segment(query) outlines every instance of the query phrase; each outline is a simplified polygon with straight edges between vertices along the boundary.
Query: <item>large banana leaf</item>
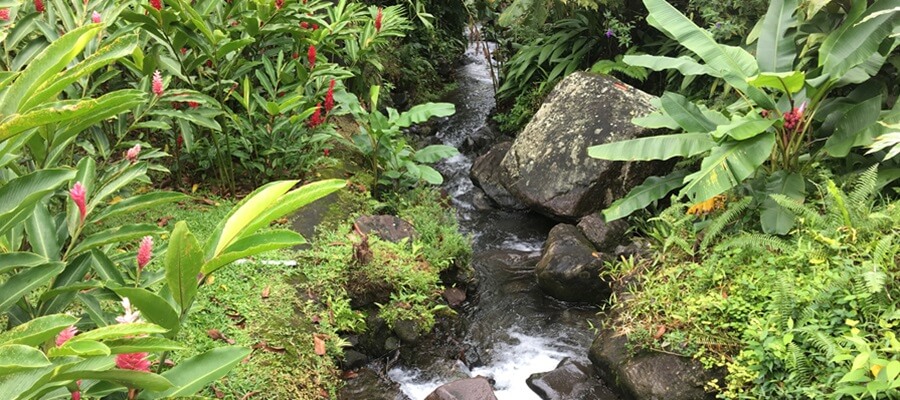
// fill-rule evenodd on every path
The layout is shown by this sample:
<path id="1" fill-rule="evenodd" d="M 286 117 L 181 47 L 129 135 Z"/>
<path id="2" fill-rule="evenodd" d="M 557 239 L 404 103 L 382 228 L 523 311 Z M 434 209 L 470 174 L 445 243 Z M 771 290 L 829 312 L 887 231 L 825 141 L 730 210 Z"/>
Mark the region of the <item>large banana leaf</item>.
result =
<path id="1" fill-rule="evenodd" d="M 656 71 L 660 71 L 668 69 L 673 69 L 678 70 L 681 74 L 686 76 L 699 75 L 706 75 L 721 78 L 722 74 L 716 70 L 701 64 L 692 58 L 687 56 L 682 56 L 677 58 L 661 56 L 645 55 L 625 55 L 623 61 L 630 65 L 644 67 Z"/>
<path id="2" fill-rule="evenodd" d="M 676 121 L 681 128 L 686 132 L 695 133 L 707 133 L 715 130 L 718 124 L 706 117 L 699 107 L 680 94 L 670 92 L 666 92 L 660 99 L 662 109 L 672 118 Z"/>
<path id="3" fill-rule="evenodd" d="M 604 216 L 607 221 L 611 221 L 625 217 L 637 210 L 644 208 L 653 202 L 662 198 L 672 191 L 683 185 L 684 179 L 688 173 L 686 170 L 677 170 L 672 173 L 664 177 L 649 177 L 640 185 L 635 187 L 624 197 L 616 201 L 603 211 Z"/>
<path id="4" fill-rule="evenodd" d="M 685 133 L 681 134 L 663 135 L 628 140 L 589 147 L 587 151 L 590 157 L 616 161 L 633 161 L 664 160 L 676 157 L 690 157 L 707 151 L 717 145 L 706 133 Z"/>
<path id="5" fill-rule="evenodd" d="M 881 96 L 879 95 L 855 105 L 846 111 L 836 123 L 834 132 L 827 140 L 824 147 L 828 154 L 834 157 L 845 157 L 852 147 L 868 145 L 874 141 L 873 129 L 878 128 L 876 124 L 881 111 Z"/>
<path id="6" fill-rule="evenodd" d="M 761 33 L 758 41 L 756 54 L 760 72 L 788 72 L 792 70 L 794 61 L 796 57 L 796 46 L 794 40 L 795 33 L 788 33 L 796 24 L 793 16 L 798 4 L 797 0 L 773 0 L 770 4 L 763 22 Z"/>
<path id="7" fill-rule="evenodd" d="M 835 80 L 839 79 L 847 72 L 869 59 L 878 49 L 881 44 L 892 32 L 897 23 L 894 13 L 884 13 L 882 12 L 900 6 L 900 0 L 878 0 L 861 15 L 851 12 L 851 18 L 844 22 L 839 29 L 829 34 L 823 42 L 819 50 L 819 66 L 823 68 L 823 73 L 829 75 Z M 866 2 L 854 2 L 853 7 L 857 10 L 861 7 L 865 7 Z M 854 19 L 852 15 L 857 15 Z"/>
<path id="8" fill-rule="evenodd" d="M 768 159 L 775 143 L 775 134 L 771 131 L 743 141 L 729 141 L 721 146 L 714 148 L 708 156 L 701 162 L 701 169 L 685 178 L 687 184 L 680 192 L 679 196 L 686 196 L 693 202 L 702 201 L 725 192 L 740 183 L 755 172 L 760 165 Z"/>

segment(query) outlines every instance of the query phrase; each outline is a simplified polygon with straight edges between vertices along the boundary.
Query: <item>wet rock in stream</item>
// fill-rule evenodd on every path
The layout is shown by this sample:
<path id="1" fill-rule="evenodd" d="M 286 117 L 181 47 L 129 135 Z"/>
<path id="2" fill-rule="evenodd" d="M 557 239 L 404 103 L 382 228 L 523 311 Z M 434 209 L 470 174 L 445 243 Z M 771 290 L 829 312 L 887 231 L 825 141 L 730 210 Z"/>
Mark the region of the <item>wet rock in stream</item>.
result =
<path id="1" fill-rule="evenodd" d="M 481 188 L 486 196 L 502 208 L 517 210 L 521 210 L 527 208 L 522 202 L 508 191 L 505 186 L 505 181 L 508 177 L 504 174 L 500 164 L 512 145 L 512 142 L 502 142 L 494 146 L 486 153 L 476 158 L 470 171 L 470 177 L 475 186 Z"/>
<path id="2" fill-rule="evenodd" d="M 364 368 L 357 371 L 355 378 L 348 380 L 338 393 L 338 400 L 412 400 L 401 392 L 399 385 L 379 375 L 375 370 Z"/>
<path id="3" fill-rule="evenodd" d="M 490 382 L 483 377 L 475 377 L 458 380 L 441 386 L 425 398 L 425 400 L 497 400 Z"/>
<path id="4" fill-rule="evenodd" d="M 605 400 L 616 400 L 620 399 L 610 389 L 605 386 L 590 366 L 580 362 L 565 357 L 553 371 L 532 374 L 527 380 L 528 386 L 543 400 L 572 400 L 576 399 Z"/>
<path id="5" fill-rule="evenodd" d="M 548 294 L 560 300 L 580 302 L 598 303 L 608 298 L 611 291 L 609 285 L 601 280 L 599 275 L 603 265 L 604 258 L 575 226 L 566 224 L 559 224 L 552 229 L 543 248 L 542 257 L 535 270 L 538 284 Z"/>

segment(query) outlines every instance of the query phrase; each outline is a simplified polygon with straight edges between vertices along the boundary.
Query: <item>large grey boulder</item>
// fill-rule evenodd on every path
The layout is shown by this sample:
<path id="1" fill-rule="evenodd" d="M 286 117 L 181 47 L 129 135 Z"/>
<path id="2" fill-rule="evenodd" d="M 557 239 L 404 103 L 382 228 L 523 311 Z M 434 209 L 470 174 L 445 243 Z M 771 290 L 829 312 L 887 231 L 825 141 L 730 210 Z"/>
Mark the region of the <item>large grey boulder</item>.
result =
<path id="1" fill-rule="evenodd" d="M 615 221 L 609 222 L 604 221 L 603 217 L 596 213 L 585 216 L 581 219 L 577 226 L 585 236 L 599 251 L 606 252 L 611 252 L 625 240 L 625 236 L 629 226 L 625 220 L 621 219 Z"/>
<path id="2" fill-rule="evenodd" d="M 628 348 L 626 335 L 616 335 L 612 330 L 604 330 L 595 340 L 589 351 L 589 358 L 605 382 L 615 382 L 623 395 L 636 400 L 699 400 L 714 399 L 716 394 L 707 392 L 704 388 L 707 383 L 716 378 L 720 383 L 725 379 L 722 371 L 704 369 L 698 361 L 676 355 L 646 350 L 632 355 Z"/>
<path id="3" fill-rule="evenodd" d="M 558 84 L 524 130 L 519 134 L 501 163 L 505 176 L 505 186 L 512 194 L 534 210 L 559 220 L 572 221 L 606 207 L 650 176 L 664 174 L 670 164 L 663 162 L 614 162 L 590 158 L 586 153 L 589 146 L 654 135 L 660 132 L 639 127 L 629 122 L 635 117 L 646 115 L 654 109 L 651 105 L 652 96 L 622 83 L 614 78 L 585 72 L 578 72 L 570 75 Z"/>
<path id="4" fill-rule="evenodd" d="M 372 400 L 409 400 L 409 398 L 403 394 L 398 384 L 389 381 L 381 377 L 374 371 L 367 368 L 363 368 L 357 372 L 356 377 L 348 381 L 341 389 L 338 394 L 338 400 L 357 400 L 361 399 Z"/>
<path id="5" fill-rule="evenodd" d="M 599 274 L 603 266 L 603 258 L 577 227 L 567 224 L 559 224 L 552 228 L 542 250 L 542 256 L 535 269 L 538 284 L 544 292 L 558 299 L 566 301 L 589 302 L 595 303 L 605 300 L 611 292 L 610 286 L 599 278 Z"/>
<path id="6" fill-rule="evenodd" d="M 599 379 L 589 365 L 566 358 L 564 358 L 553 371 L 532 374 L 526 381 L 527 385 L 543 400 L 563 400 L 580 399 L 603 400 L 620 400 L 617 396 Z"/>
<path id="7" fill-rule="evenodd" d="M 501 207 L 511 209 L 521 210 L 527 207 L 507 190 L 504 183 L 508 178 L 500 166 L 501 162 L 504 158 L 511 147 L 513 143 L 508 141 L 496 144 L 486 153 L 476 158 L 470 171 L 470 177 L 475 185 L 483 190 L 485 195 Z"/>
<path id="8" fill-rule="evenodd" d="M 426 397 L 425 400 L 497 400 L 490 382 L 486 379 L 481 377 L 463 379 L 448 383 L 439 387 Z"/>

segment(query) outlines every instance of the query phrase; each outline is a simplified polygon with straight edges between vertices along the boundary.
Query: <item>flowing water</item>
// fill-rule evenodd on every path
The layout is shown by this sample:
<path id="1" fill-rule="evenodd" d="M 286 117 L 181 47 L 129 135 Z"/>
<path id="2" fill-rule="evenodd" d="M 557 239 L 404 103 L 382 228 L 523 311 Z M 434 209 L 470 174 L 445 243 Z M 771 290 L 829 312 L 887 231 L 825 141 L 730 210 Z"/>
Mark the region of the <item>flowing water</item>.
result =
<path id="1" fill-rule="evenodd" d="M 553 223 L 537 215 L 496 210 L 478 210 L 473 204 L 474 187 L 468 175 L 474 155 L 461 154 L 438 165 L 446 179 L 445 188 L 451 195 L 457 210 L 462 230 L 473 237 L 473 266 L 479 279 L 478 298 L 463 315 L 469 322 L 463 341 L 477 351 L 480 362 L 470 370 L 460 361 L 426 359 L 415 365 L 400 365 L 389 371 L 388 376 L 401 385 L 403 392 L 413 400 L 421 400 L 439 386 L 465 376 L 483 376 L 494 379 L 497 399 L 519 400 L 540 399 L 526 384 L 526 378 L 533 373 L 551 371 L 565 357 L 584 361 L 593 336 L 588 320 L 596 322 L 596 309 L 558 302 L 542 294 L 535 281 L 533 270 L 542 245 Z M 459 87 L 445 101 L 456 103 L 457 111 L 436 134 L 443 143 L 459 147 L 467 137 L 484 127 L 489 113 L 494 106 L 494 94 L 490 68 L 478 44 L 471 44 L 466 54 L 466 59 L 458 74 Z"/>

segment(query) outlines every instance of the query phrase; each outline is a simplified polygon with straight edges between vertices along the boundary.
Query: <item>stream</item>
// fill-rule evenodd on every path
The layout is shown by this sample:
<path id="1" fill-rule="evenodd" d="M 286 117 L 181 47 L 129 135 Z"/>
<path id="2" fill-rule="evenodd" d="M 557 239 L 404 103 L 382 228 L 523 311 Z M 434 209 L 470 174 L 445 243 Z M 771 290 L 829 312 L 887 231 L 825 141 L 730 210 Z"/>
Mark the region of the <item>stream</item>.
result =
<path id="1" fill-rule="evenodd" d="M 471 370 L 459 361 L 425 358 L 415 364 L 401 363 L 390 370 L 387 375 L 400 385 L 403 392 L 413 400 L 422 400 L 438 386 L 468 376 L 484 376 L 493 379 L 496 397 L 501 400 L 519 400 L 540 399 L 525 383 L 530 374 L 553 370 L 564 357 L 587 362 L 587 351 L 594 336 L 589 321 L 597 323 L 596 308 L 563 303 L 544 295 L 536 284 L 533 272 L 543 243 L 554 222 L 536 214 L 477 209 L 474 205 L 475 188 L 468 175 L 475 154 L 460 154 L 437 165 L 445 177 L 444 189 L 450 194 L 457 210 L 461 230 L 472 237 L 474 254 L 472 262 L 479 282 L 477 299 L 460 314 L 469 321 L 462 340 L 477 353 L 478 363 Z M 436 136 L 445 144 L 460 147 L 466 138 L 485 126 L 489 114 L 495 104 L 491 72 L 480 46 L 471 42 L 457 76 L 458 88 L 443 100 L 456 104 L 457 113 L 443 124 Z"/>

